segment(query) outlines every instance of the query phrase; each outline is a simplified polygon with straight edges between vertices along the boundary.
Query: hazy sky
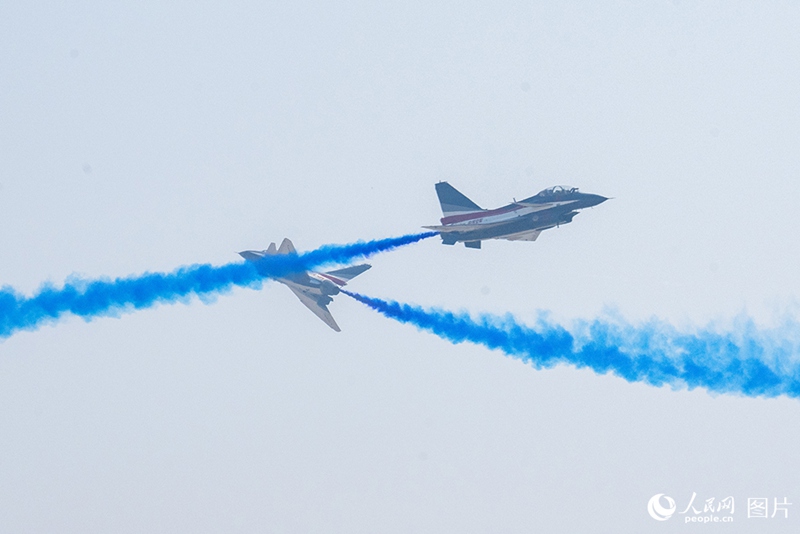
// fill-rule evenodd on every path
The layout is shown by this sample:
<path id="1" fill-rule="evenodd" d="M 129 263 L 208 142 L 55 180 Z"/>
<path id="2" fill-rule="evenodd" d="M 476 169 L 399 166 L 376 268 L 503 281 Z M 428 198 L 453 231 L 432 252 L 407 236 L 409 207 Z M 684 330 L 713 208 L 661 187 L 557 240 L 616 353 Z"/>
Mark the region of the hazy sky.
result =
<path id="1" fill-rule="evenodd" d="M 558 183 L 614 198 L 530 243 L 490 241 L 480 250 L 441 246 L 436 238 L 371 260 L 374 267 L 350 285 L 366 295 L 473 312 L 512 313 L 531 324 L 543 309 L 563 324 L 611 313 L 636 322 L 658 317 L 684 329 L 749 315 L 766 327 L 800 315 L 798 208 L 800 197 L 800 7 L 791 3 L 682 1 L 643 3 L 344 3 L 276 3 L 0 4 L 0 282 L 29 294 L 46 281 L 59 284 L 72 274 L 115 277 L 202 262 L 221 264 L 240 259 L 234 252 L 290 237 L 298 248 L 412 233 L 442 217 L 432 184 L 445 179 L 483 207 L 495 207 Z M 260 291 L 237 289 L 208 306 L 196 300 L 88 322 L 72 317 L 0 342 L 0 532 L 685 532 L 700 528 L 729 532 L 796 532 L 800 527 L 800 404 L 793 399 L 754 399 L 656 388 L 566 367 L 539 371 L 482 346 L 455 345 L 384 318 L 342 295 L 330 307 L 343 331 L 337 335 L 305 309 L 286 288 L 270 282 Z M 659 524 L 647 515 L 647 499 L 664 492 L 683 510 L 694 491 L 699 499 L 736 497 L 735 523 L 715 526 L 685 525 L 681 515 Z M 747 497 L 789 499 L 789 518 L 746 519 Z"/>

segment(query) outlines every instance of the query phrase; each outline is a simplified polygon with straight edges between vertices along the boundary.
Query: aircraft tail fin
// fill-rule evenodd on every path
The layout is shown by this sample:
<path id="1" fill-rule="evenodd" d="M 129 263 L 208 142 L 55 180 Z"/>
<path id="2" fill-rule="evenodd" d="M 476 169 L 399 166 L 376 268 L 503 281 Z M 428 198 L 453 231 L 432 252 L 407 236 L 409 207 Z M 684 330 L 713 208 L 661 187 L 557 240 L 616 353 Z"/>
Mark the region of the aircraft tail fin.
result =
<path id="1" fill-rule="evenodd" d="M 291 254 L 296 253 L 296 250 L 292 243 L 288 238 L 284 238 L 277 252 L 279 254 Z"/>
<path id="2" fill-rule="evenodd" d="M 268 248 L 269 249 L 264 250 L 265 254 L 272 255 L 277 254 L 277 250 L 275 242 L 271 242 Z"/>
<path id="3" fill-rule="evenodd" d="M 437 194 L 443 214 L 446 217 L 453 215 L 482 211 L 482 208 L 473 202 L 457 190 L 447 182 L 440 182 L 435 184 Z"/>
<path id="4" fill-rule="evenodd" d="M 371 268 L 371 265 L 367 264 L 359 264 L 336 270 L 326 272 L 325 274 L 329 275 L 345 282 L 347 282 L 362 273 Z"/>

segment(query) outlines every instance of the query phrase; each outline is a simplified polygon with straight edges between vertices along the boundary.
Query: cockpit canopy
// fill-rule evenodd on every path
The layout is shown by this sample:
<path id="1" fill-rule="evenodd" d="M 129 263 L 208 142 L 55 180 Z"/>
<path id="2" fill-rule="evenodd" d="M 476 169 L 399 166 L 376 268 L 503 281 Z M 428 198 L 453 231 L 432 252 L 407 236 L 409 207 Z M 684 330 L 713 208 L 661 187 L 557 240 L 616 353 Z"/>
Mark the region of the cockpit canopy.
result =
<path id="1" fill-rule="evenodd" d="M 557 196 L 565 194 L 574 193 L 578 191 L 578 188 L 567 186 L 558 185 L 546 189 L 539 192 L 536 196 L 539 197 L 544 197 Z"/>

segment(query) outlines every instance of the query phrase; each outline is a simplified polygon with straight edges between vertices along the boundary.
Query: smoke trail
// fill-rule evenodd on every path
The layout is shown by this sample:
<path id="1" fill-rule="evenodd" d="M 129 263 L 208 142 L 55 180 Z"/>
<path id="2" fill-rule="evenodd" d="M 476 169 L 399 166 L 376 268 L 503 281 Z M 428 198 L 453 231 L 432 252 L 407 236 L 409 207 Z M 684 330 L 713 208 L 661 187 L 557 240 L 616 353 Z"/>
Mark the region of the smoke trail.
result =
<path id="1" fill-rule="evenodd" d="M 37 328 L 46 322 L 55 320 L 67 312 L 89 319 L 104 315 L 113 315 L 127 310 L 146 308 L 158 303 L 174 302 L 196 296 L 202 297 L 227 291 L 234 286 L 259 287 L 265 278 L 277 278 L 291 273 L 368 257 L 377 253 L 390 250 L 434 236 L 436 231 L 398 237 L 340 245 L 326 245 L 306 253 L 269 256 L 256 263 L 233 263 L 217 267 L 207 264 L 182 267 L 169 273 L 146 273 L 141 275 L 114 279 L 83 280 L 76 278 L 69 279 L 61 289 L 46 284 L 30 297 L 25 297 L 9 287 L 0 288 L 0 338 L 9 336 L 19 330 Z"/>
<path id="2" fill-rule="evenodd" d="M 431 332 L 454 343 L 467 341 L 502 351 L 538 368 L 547 368 L 560 364 L 569 364 L 579 368 L 589 368 L 600 374 L 612 373 L 630 382 L 642 382 L 656 386 L 670 385 L 673 389 L 702 387 L 711 392 L 771 397 L 781 395 L 800 397 L 800 367 L 798 360 L 797 324 L 788 325 L 781 331 L 760 331 L 749 321 L 738 324 L 734 332 L 720 333 L 709 328 L 690 333 L 681 333 L 668 324 L 654 321 L 641 326 L 635 326 L 600 320 L 579 324 L 574 333 L 540 318 L 535 329 L 521 324 L 512 316 L 481 315 L 476 319 L 465 313 L 456 313 L 382 300 L 344 291 L 348 295 L 386 316 Z"/>

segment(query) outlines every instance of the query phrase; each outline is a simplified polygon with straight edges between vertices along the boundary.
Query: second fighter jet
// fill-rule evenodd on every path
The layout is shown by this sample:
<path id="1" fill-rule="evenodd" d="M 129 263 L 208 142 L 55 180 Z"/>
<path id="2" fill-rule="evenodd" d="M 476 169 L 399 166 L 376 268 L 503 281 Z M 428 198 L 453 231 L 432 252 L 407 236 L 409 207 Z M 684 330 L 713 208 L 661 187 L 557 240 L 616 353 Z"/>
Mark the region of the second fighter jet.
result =
<path id="1" fill-rule="evenodd" d="M 277 281 L 287 286 L 298 297 L 301 302 L 331 328 L 337 332 L 341 331 L 327 307 L 332 301 L 332 297 L 340 292 L 339 287 L 344 286 L 347 282 L 370 268 L 370 264 L 361 264 L 326 272 L 306 271 L 294 272 L 277 279 Z M 274 242 L 265 250 L 249 250 L 238 253 L 246 260 L 257 263 L 267 256 L 279 254 L 296 254 L 296 250 L 290 240 L 286 237 L 278 248 Z"/>

